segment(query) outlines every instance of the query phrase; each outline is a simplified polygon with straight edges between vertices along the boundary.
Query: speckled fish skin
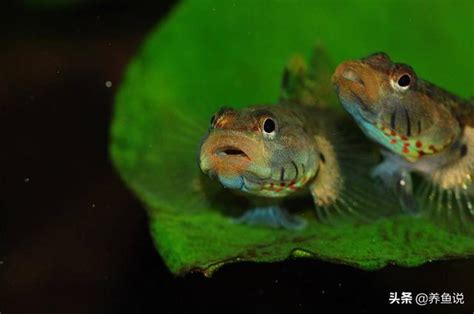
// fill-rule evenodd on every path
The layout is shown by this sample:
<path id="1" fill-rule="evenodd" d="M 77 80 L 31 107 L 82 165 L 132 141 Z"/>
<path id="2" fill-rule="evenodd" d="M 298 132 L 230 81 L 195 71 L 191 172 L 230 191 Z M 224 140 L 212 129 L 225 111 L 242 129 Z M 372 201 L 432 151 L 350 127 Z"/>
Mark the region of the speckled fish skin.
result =
<path id="1" fill-rule="evenodd" d="M 349 112 L 367 136 L 382 146 L 386 160 L 375 169 L 374 174 L 381 177 L 386 182 L 394 182 L 386 177 L 393 176 L 399 179 L 398 184 L 411 185 L 410 171 L 420 173 L 442 191 L 449 190 L 455 195 L 467 194 L 472 195 L 472 175 L 474 175 L 474 109 L 473 103 L 446 91 L 441 88 L 418 77 L 413 69 L 409 65 L 393 62 L 386 53 L 376 53 L 362 59 L 346 61 L 339 65 L 334 74 L 332 80 L 340 101 L 345 109 Z M 468 208 L 469 214 L 474 215 L 472 208 Z M 404 187 L 407 191 L 412 187 Z"/>
<path id="2" fill-rule="evenodd" d="M 296 105 L 258 105 L 239 110 L 224 107 L 212 117 L 210 129 L 202 144 L 200 154 L 200 168 L 207 175 L 218 180 L 224 186 L 252 196 L 268 198 L 282 198 L 310 190 L 315 198 L 316 203 L 320 205 L 328 205 L 337 197 L 339 181 L 338 169 L 333 169 L 334 176 L 327 182 L 320 182 L 319 175 L 324 175 L 326 164 L 337 163 L 334 151 L 329 144 L 331 119 L 326 111 L 315 107 L 301 106 Z"/>
<path id="3" fill-rule="evenodd" d="M 333 76 L 333 80 L 339 97 L 346 110 L 351 113 L 368 136 L 377 141 L 389 150 L 400 155 L 413 162 L 449 149 L 461 139 L 463 127 L 469 122 L 472 110 L 468 102 L 440 88 L 417 77 L 413 69 L 408 65 L 392 62 L 386 53 L 376 53 L 364 59 L 344 62 L 337 69 Z"/>
<path id="4" fill-rule="evenodd" d="M 211 118 L 211 125 L 202 143 L 199 154 L 200 168 L 204 174 L 218 181 L 221 185 L 247 197 L 250 201 L 250 207 L 237 222 L 300 230 L 305 224 L 301 217 L 289 214 L 284 208 L 289 204 L 282 201 L 293 196 L 310 193 L 314 200 L 316 215 L 319 220 L 332 223 L 336 221 L 365 222 L 394 213 L 392 198 L 385 193 L 382 199 L 367 174 L 375 159 L 370 146 L 351 119 L 343 111 L 338 109 L 338 102 L 331 83 L 332 66 L 329 58 L 322 47 L 317 46 L 308 65 L 300 55 L 294 56 L 284 69 L 281 84 L 281 92 L 277 105 L 256 105 L 241 109 L 223 108 Z M 362 151 L 350 151 L 353 145 L 360 147 Z M 370 195 L 363 195 L 365 190 L 371 190 Z"/>

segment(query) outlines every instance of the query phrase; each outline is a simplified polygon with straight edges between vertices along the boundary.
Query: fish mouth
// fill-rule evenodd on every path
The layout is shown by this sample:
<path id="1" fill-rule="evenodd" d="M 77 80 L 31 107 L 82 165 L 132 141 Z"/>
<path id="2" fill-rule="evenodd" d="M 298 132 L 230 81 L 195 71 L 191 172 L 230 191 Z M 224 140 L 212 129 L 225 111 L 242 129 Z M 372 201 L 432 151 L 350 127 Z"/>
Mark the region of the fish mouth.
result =
<path id="1" fill-rule="evenodd" d="M 235 189 L 242 189 L 244 178 L 249 182 L 258 182 L 262 181 L 270 175 L 271 170 L 268 166 L 268 154 L 262 142 L 258 139 L 239 132 L 215 130 L 211 132 L 203 142 L 201 146 L 200 157 L 200 168 L 205 175 L 209 175 L 213 179 L 218 179 L 224 186 Z"/>
<path id="2" fill-rule="evenodd" d="M 346 61 L 338 66 L 335 71 L 332 77 L 332 82 L 337 88 L 340 86 L 346 87 L 347 86 L 355 86 L 362 90 L 366 88 L 366 83 L 362 74 L 363 66 L 360 62 L 356 61 Z"/>
<path id="3" fill-rule="evenodd" d="M 248 154 L 238 147 L 231 145 L 225 145 L 214 148 L 211 158 L 213 161 L 213 165 L 211 171 L 209 172 L 209 176 L 218 180 L 223 187 L 244 192 L 251 192 L 260 188 L 261 182 L 266 180 L 248 170 L 251 166 L 251 159 Z"/>
<path id="4" fill-rule="evenodd" d="M 235 146 L 231 146 L 225 145 L 227 146 L 218 147 L 215 149 L 214 154 L 220 157 L 232 157 L 230 156 L 239 157 L 245 158 L 249 160 L 250 160 L 250 158 L 247 153 L 246 153 L 241 149 Z"/>
<path id="5" fill-rule="evenodd" d="M 372 111 L 370 107 L 361 95 L 363 94 L 367 94 L 367 88 L 366 83 L 362 74 L 363 69 L 363 65 L 356 61 L 348 61 L 338 66 L 332 78 L 332 81 L 339 99 L 345 109 L 357 119 L 360 119 L 366 123 L 375 124 L 376 122 L 376 113 Z"/>

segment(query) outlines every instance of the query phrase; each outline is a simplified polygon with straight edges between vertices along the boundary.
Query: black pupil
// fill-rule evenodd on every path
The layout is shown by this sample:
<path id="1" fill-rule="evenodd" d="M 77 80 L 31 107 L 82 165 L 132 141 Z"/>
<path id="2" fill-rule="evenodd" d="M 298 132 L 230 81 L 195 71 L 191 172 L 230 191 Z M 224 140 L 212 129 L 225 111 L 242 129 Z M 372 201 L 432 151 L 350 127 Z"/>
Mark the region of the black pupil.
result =
<path id="1" fill-rule="evenodd" d="M 401 76 L 398 81 L 398 85 L 402 87 L 405 87 L 410 85 L 410 76 L 406 74 L 405 74 Z"/>
<path id="2" fill-rule="evenodd" d="M 263 128 L 266 133 L 270 133 L 274 131 L 275 129 L 275 122 L 271 119 L 266 119 L 264 123 Z"/>

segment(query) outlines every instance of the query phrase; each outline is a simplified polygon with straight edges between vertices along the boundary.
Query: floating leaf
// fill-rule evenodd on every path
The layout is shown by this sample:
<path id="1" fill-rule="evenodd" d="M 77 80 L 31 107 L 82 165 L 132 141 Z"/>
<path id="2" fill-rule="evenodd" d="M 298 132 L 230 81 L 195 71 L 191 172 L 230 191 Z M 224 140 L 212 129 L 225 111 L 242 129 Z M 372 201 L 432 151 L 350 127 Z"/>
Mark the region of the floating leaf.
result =
<path id="1" fill-rule="evenodd" d="M 434 259 L 474 256 L 474 238 L 448 233 L 426 220 L 407 216 L 381 220 L 371 224 L 359 225 L 331 226 L 317 223 L 311 210 L 303 212 L 310 224 L 304 231 L 294 232 L 232 224 L 229 219 L 210 199 L 232 196 L 201 177 L 196 160 L 200 141 L 205 132 L 211 116 L 222 104 L 240 107 L 260 103 L 275 103 L 280 93 L 279 86 L 282 69 L 293 54 L 302 53 L 309 56 L 316 42 L 322 42 L 335 61 L 363 56 L 375 51 L 386 51 L 396 60 L 404 61 L 414 66 L 420 75 L 464 96 L 470 94 L 474 81 L 472 13 L 474 9 L 472 1 L 458 2 L 456 6 L 443 2 L 423 1 L 389 2 L 367 1 L 195 1 L 180 4 L 165 22 L 152 32 L 139 54 L 130 65 L 116 100 L 116 110 L 112 130 L 112 157 L 123 178 L 149 209 L 151 229 L 157 248 L 172 272 L 181 274 L 195 268 L 210 274 L 222 264 L 243 260 L 256 261 L 280 261 L 290 256 L 318 258 L 368 269 L 376 269 L 388 264 L 415 266 Z M 238 200 L 227 201 L 229 211 L 238 210 L 242 205 Z"/>

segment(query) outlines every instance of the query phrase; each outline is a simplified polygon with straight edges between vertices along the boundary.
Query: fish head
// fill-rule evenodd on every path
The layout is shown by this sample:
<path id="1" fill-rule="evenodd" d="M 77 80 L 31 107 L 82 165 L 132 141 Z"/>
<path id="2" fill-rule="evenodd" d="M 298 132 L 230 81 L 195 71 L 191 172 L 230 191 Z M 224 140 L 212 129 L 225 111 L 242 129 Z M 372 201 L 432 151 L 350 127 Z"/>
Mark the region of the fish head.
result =
<path id="1" fill-rule="evenodd" d="M 295 115 L 291 109 L 278 106 L 252 106 L 239 110 L 224 107 L 212 116 L 209 130 L 202 143 L 199 155 L 199 162 L 202 172 L 210 177 L 219 181 L 224 187 L 255 195 L 267 197 L 283 197 L 303 187 L 316 172 L 316 157 L 314 141 L 304 128 L 304 120 Z"/>
<path id="2" fill-rule="evenodd" d="M 437 153 L 451 143 L 455 135 L 459 132 L 455 118 L 452 114 L 440 101 L 431 85 L 419 79 L 412 67 L 406 64 L 392 62 L 389 56 L 383 52 L 379 52 L 362 59 L 345 61 L 338 66 L 332 78 L 339 99 L 343 106 L 353 117 L 367 136 L 396 154 L 402 155 L 410 160 L 415 160 L 429 154 Z"/>

